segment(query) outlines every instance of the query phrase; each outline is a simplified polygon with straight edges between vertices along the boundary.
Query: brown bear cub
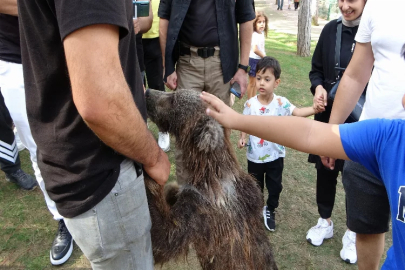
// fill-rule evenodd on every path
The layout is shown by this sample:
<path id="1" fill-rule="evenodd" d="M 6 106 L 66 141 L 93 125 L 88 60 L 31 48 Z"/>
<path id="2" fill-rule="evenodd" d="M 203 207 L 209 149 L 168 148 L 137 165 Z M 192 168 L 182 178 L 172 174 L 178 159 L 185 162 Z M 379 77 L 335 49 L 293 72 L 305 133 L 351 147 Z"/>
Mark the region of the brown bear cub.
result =
<path id="1" fill-rule="evenodd" d="M 203 269 L 218 270 L 246 270 L 277 269 L 270 244 L 261 220 L 263 198 L 255 180 L 241 169 L 229 140 L 224 134 L 224 130 L 218 122 L 205 114 L 205 107 L 201 101 L 198 92 L 190 90 L 184 90 L 168 93 L 148 89 L 146 93 L 147 110 L 150 118 L 162 132 L 168 132 L 176 137 L 176 148 L 182 150 L 183 154 L 185 167 L 189 169 L 189 176 L 188 183 L 182 186 L 176 195 L 176 200 L 173 205 L 169 205 L 164 197 L 163 188 L 157 184 L 147 176 L 145 176 L 149 204 L 152 222 L 151 232 L 154 258 L 156 264 L 162 264 L 172 259 L 186 258 L 191 244 Z"/>

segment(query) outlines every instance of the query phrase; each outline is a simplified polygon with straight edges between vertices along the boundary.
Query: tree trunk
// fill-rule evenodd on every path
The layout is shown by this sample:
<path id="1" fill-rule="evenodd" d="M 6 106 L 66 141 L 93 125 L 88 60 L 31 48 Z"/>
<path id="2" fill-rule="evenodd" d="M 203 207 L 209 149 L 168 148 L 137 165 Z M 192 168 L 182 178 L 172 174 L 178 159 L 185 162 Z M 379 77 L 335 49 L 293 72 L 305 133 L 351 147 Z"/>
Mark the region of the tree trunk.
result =
<path id="1" fill-rule="evenodd" d="M 300 1 L 301 7 L 299 10 L 298 19 L 298 23 L 297 46 L 297 54 L 300 56 L 306 57 L 310 56 L 311 36 L 311 19 L 310 4 L 310 0 L 302 0 Z"/>

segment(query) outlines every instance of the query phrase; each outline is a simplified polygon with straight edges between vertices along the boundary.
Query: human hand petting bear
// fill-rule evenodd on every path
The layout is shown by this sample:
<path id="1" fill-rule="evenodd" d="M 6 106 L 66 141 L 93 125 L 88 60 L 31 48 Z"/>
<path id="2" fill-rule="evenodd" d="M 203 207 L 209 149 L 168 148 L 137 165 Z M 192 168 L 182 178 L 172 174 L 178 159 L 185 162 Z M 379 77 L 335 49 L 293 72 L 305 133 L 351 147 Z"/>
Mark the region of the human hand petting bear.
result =
<path id="1" fill-rule="evenodd" d="M 224 102 L 215 96 L 206 92 L 202 92 L 200 98 L 207 104 L 207 108 L 206 113 L 215 119 L 226 128 L 235 128 L 235 126 L 242 115 L 238 113 L 225 104 Z"/>

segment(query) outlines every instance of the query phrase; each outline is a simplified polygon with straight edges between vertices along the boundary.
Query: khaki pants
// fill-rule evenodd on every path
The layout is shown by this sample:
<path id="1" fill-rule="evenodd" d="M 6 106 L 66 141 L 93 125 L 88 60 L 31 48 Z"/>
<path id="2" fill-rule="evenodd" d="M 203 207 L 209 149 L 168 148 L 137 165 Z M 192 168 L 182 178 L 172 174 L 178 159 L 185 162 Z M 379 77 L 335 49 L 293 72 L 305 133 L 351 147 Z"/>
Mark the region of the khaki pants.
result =
<path id="1" fill-rule="evenodd" d="M 177 91 L 181 91 L 183 89 L 192 89 L 200 92 L 204 91 L 215 95 L 229 105 L 231 100 L 230 91 L 230 82 L 224 83 L 221 65 L 221 61 L 219 55 L 219 47 L 215 47 L 216 50 L 214 55 L 205 59 L 197 55 L 197 47 L 191 47 L 190 49 L 191 55 L 180 56 L 176 66 L 177 78 Z M 176 166 L 176 171 L 177 181 L 180 186 L 187 182 L 189 175 L 189 173 L 183 164 L 182 159 L 183 153 L 177 149 L 175 150 Z"/>

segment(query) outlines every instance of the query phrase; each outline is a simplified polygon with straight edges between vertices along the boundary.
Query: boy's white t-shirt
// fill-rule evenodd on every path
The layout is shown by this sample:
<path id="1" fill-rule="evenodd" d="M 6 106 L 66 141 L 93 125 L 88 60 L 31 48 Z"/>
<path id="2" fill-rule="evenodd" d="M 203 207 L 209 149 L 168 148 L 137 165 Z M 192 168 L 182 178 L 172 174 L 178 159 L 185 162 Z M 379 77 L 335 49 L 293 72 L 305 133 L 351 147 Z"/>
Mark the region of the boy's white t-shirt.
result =
<path id="1" fill-rule="evenodd" d="M 405 93 L 405 60 L 400 54 L 405 42 L 405 14 L 403 10 L 397 7 L 403 6 L 404 0 L 392 0 L 387 3 L 386 0 L 368 0 L 364 9 L 360 24 L 355 40 L 360 43 L 366 43 L 371 42 L 373 52 L 375 60 L 373 72 L 367 88 L 366 100 L 360 120 L 376 118 L 400 118 L 405 119 L 405 111 L 402 105 L 402 98 Z"/>
<path id="2" fill-rule="evenodd" d="M 266 55 L 265 50 L 265 39 L 264 32 L 263 32 L 260 34 L 255 31 L 254 31 L 252 35 L 251 48 L 250 52 L 249 57 L 255 59 L 261 59 L 261 57 L 253 52 L 255 44 L 256 45 L 257 45 L 259 50 L 265 55 Z"/>
<path id="3" fill-rule="evenodd" d="M 253 97 L 245 102 L 243 114 L 246 115 L 279 116 L 290 116 L 296 107 L 289 102 L 285 97 L 274 95 L 273 100 L 267 105 L 262 105 L 258 100 L 257 96 Z M 273 161 L 281 157 L 285 157 L 285 147 L 281 145 L 268 141 L 262 139 L 258 137 L 251 135 L 249 137 L 249 141 L 247 145 L 247 159 L 252 162 L 257 163 L 264 163 Z"/>

